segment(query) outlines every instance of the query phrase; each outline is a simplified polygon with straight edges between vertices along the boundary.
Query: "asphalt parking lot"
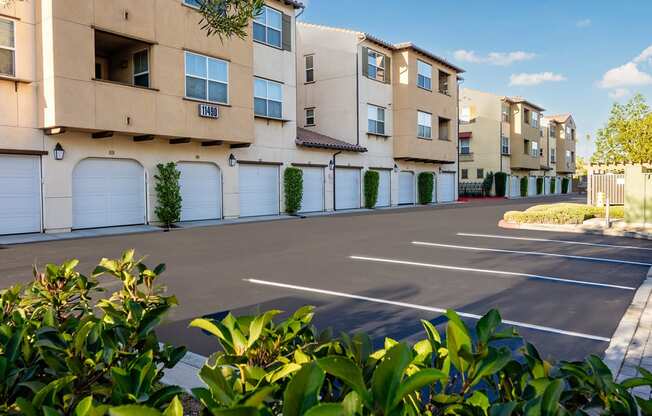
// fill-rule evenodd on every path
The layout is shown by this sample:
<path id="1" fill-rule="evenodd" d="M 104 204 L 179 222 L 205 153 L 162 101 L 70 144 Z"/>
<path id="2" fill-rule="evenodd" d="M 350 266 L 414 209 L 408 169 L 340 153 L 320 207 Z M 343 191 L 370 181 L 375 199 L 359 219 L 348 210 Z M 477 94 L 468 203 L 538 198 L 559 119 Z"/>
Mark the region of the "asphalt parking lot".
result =
<path id="1" fill-rule="evenodd" d="M 378 343 L 386 336 L 408 340 L 423 336 L 419 319 L 427 319 L 441 325 L 441 312 L 449 307 L 462 313 L 469 324 L 493 307 L 547 358 L 580 359 L 591 353 L 601 354 L 652 263 L 652 242 L 611 237 L 501 229 L 495 224 L 506 210 L 527 208 L 542 199 L 509 201 L 494 200 L 454 205 L 384 211 L 179 230 L 171 232 L 82 239 L 13 246 L 0 250 L 0 286 L 31 278 L 31 265 L 73 257 L 80 258 L 82 271 L 89 272 L 102 256 L 118 256 L 122 250 L 131 247 L 148 256 L 146 263 L 152 266 L 161 261 L 168 265 L 164 280 L 170 292 L 176 294 L 182 306 L 175 309 L 159 332 L 164 341 L 186 344 L 195 353 L 208 354 L 217 348 L 215 341 L 198 330 L 186 328 L 189 320 L 198 316 L 221 316 L 229 311 L 241 314 L 272 309 L 291 311 L 305 304 L 317 306 L 315 324 L 320 328 L 331 327 L 336 331 L 368 331 Z M 549 201 L 565 199 L 561 197 L 543 199 Z"/>

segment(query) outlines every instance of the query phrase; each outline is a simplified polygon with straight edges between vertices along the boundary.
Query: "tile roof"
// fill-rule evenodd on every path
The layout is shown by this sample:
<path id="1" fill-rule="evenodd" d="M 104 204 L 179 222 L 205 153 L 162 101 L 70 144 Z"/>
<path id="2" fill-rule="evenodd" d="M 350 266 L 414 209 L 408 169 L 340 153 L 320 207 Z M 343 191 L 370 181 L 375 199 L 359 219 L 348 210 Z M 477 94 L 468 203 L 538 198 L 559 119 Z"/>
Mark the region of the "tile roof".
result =
<path id="1" fill-rule="evenodd" d="M 300 146 L 315 148 L 339 150 L 357 152 L 367 152 L 366 148 L 359 145 L 350 143 L 340 140 L 309 130 L 302 128 L 297 128 L 297 133 L 296 144 Z"/>
<path id="2" fill-rule="evenodd" d="M 410 42 L 406 42 L 393 45 L 395 50 L 411 49 L 450 68 L 454 70 L 458 73 L 463 73 L 466 71 L 461 68 L 454 65 L 448 61 Z"/>
<path id="3" fill-rule="evenodd" d="M 302 3 L 298 1 L 292 0 L 280 0 L 285 4 L 293 6 L 295 9 L 299 8 L 303 9 L 306 6 Z"/>
<path id="4" fill-rule="evenodd" d="M 533 103 L 522 97 L 517 96 L 511 97 L 507 97 L 507 95 L 504 99 L 514 103 L 523 103 L 528 105 L 542 112 L 546 110 L 545 109 Z"/>
<path id="5" fill-rule="evenodd" d="M 564 113 L 566 114 L 562 114 L 554 115 L 544 116 L 545 119 L 553 121 L 559 123 L 563 123 L 567 121 L 571 116 L 571 114 L 569 113 Z"/>

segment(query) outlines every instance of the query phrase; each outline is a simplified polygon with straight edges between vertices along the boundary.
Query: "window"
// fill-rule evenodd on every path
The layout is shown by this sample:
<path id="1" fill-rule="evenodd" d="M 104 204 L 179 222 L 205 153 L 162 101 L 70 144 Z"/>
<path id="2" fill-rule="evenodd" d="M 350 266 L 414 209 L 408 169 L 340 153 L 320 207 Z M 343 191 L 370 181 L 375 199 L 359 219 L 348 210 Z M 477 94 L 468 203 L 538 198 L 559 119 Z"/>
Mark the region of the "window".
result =
<path id="1" fill-rule="evenodd" d="M 254 109 L 255 115 L 281 119 L 282 117 L 282 84 L 269 80 L 259 78 L 255 78 L 254 83 Z"/>
<path id="2" fill-rule="evenodd" d="M 538 127 L 539 114 L 536 112 L 530 112 L 531 114 L 531 126 L 535 128 L 539 128 Z"/>
<path id="3" fill-rule="evenodd" d="M 430 139 L 432 138 L 432 115 L 426 112 L 418 111 L 418 126 L 417 135 L 419 138 Z"/>
<path id="4" fill-rule="evenodd" d="M 439 120 L 439 130 L 439 139 L 442 140 L 449 140 L 450 134 L 449 136 L 450 126 L 450 120 L 445 118 L 440 117 Z"/>
<path id="5" fill-rule="evenodd" d="M 471 109 L 469 106 L 465 106 L 460 109 L 460 118 L 459 116 L 460 123 L 467 124 L 465 123 L 470 123 L 471 119 Z"/>
<path id="6" fill-rule="evenodd" d="M 314 82 L 314 55 L 309 55 L 305 56 L 305 82 L 309 83 Z"/>
<path id="7" fill-rule="evenodd" d="M 143 50 L 138 52 L 134 53 L 133 58 L 133 81 L 134 85 L 145 87 L 149 87 L 149 67 L 148 50 Z"/>
<path id="8" fill-rule="evenodd" d="M 385 109 L 383 108 L 372 105 L 368 105 L 368 132 L 374 134 L 385 135 Z"/>
<path id="9" fill-rule="evenodd" d="M 575 161 L 575 152 L 571 151 L 571 162 L 574 163 Z"/>
<path id="10" fill-rule="evenodd" d="M 533 157 L 539 157 L 539 153 L 538 142 L 534 141 L 532 141 L 531 144 L 531 150 L 530 155 Z"/>
<path id="11" fill-rule="evenodd" d="M 368 76 L 373 79 L 380 81 L 385 82 L 385 66 L 386 62 L 385 55 L 374 51 L 368 48 Z"/>
<path id="12" fill-rule="evenodd" d="M 417 86 L 424 89 L 428 90 L 432 90 L 432 66 L 420 60 L 417 60 Z"/>
<path id="13" fill-rule="evenodd" d="M 528 109 L 524 108 L 523 111 L 524 122 L 527 124 L 529 124 L 531 119 L 531 114 L 530 116 L 531 111 Z"/>
<path id="14" fill-rule="evenodd" d="M 468 169 L 461 169 L 461 175 L 462 179 L 468 179 Z"/>
<path id="15" fill-rule="evenodd" d="M 0 74 L 15 76 L 15 48 L 14 21 L 8 20 L 0 19 Z"/>
<path id="16" fill-rule="evenodd" d="M 462 139 L 460 139 L 460 154 L 464 155 L 468 155 L 471 154 L 470 147 L 470 139 L 466 138 Z"/>
<path id="17" fill-rule="evenodd" d="M 510 105 L 506 103 L 504 103 L 502 104 L 501 113 L 501 118 L 503 122 L 505 122 L 509 123 L 510 121 Z"/>
<path id="18" fill-rule="evenodd" d="M 439 92 L 443 94 L 449 94 L 449 88 L 448 81 L 450 76 L 447 72 L 439 71 Z"/>
<path id="19" fill-rule="evenodd" d="M 229 66 L 228 62 L 189 52 L 185 52 L 186 97 L 196 99 L 212 102 L 226 104 L 228 103 L 228 74 Z"/>
<path id="20" fill-rule="evenodd" d="M 308 126 L 314 126 L 315 124 L 315 109 L 313 108 L 308 108 L 306 109 L 305 110 L 305 117 L 306 115 L 305 121 L 305 125 Z"/>
<path id="21" fill-rule="evenodd" d="M 551 148 L 550 151 L 550 163 L 555 163 L 556 161 L 556 150 L 555 148 Z"/>
<path id="22" fill-rule="evenodd" d="M 191 7 L 198 8 L 198 10 L 201 6 L 199 0 L 183 0 L 183 3 Z"/>
<path id="23" fill-rule="evenodd" d="M 282 13 L 264 5 L 261 13 L 256 17 L 253 26 L 253 34 L 254 40 L 274 47 L 281 48 L 282 42 Z"/>
<path id="24" fill-rule="evenodd" d="M 477 171 L 477 179 L 483 179 L 484 177 L 484 169 L 482 168 L 478 168 Z"/>
<path id="25" fill-rule="evenodd" d="M 505 136 L 502 136 L 501 139 L 501 154 L 505 155 L 509 155 L 510 151 L 509 140 L 509 138 Z"/>
<path id="26" fill-rule="evenodd" d="M 555 138 L 556 136 L 556 128 L 554 124 L 550 124 L 549 129 L 549 135 L 551 138 Z"/>
<path id="27" fill-rule="evenodd" d="M 567 166 L 571 164 L 572 160 L 572 152 L 569 150 L 568 149 L 565 153 L 565 161 L 567 165 Z"/>
<path id="28" fill-rule="evenodd" d="M 529 140 L 525 139 L 524 140 L 524 154 L 527 155 L 529 154 L 530 150 L 530 144 Z"/>
<path id="29" fill-rule="evenodd" d="M 570 126 L 567 126 L 566 129 L 566 137 L 564 138 L 569 139 L 571 138 L 571 130 Z"/>

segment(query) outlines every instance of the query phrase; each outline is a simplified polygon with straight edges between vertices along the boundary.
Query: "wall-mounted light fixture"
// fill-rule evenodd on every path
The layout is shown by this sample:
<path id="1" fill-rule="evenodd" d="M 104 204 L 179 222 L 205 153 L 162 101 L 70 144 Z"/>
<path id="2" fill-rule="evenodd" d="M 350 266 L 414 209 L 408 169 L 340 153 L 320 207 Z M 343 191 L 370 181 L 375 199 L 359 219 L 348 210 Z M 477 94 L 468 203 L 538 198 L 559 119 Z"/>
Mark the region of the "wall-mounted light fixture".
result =
<path id="1" fill-rule="evenodd" d="M 57 143 L 54 148 L 54 158 L 59 161 L 64 159 L 65 151 L 61 145 L 60 143 Z"/>
<path id="2" fill-rule="evenodd" d="M 329 170 L 334 170 L 334 168 L 335 164 L 333 159 L 332 158 L 329 162 Z"/>
<path id="3" fill-rule="evenodd" d="M 393 172 L 394 171 L 396 173 L 400 172 L 399 171 L 399 168 L 397 164 L 394 164 Z"/>
<path id="4" fill-rule="evenodd" d="M 228 163 L 230 167 L 235 167 L 237 163 L 237 161 L 234 155 L 232 154 L 231 153 L 228 159 Z"/>

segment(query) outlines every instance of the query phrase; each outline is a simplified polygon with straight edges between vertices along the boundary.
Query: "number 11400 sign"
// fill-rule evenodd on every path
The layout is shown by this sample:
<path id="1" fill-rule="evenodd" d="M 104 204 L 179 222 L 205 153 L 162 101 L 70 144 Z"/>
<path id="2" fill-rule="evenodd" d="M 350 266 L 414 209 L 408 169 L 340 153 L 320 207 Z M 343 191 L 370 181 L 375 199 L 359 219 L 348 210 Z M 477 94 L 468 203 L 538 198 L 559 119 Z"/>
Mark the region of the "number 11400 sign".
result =
<path id="1" fill-rule="evenodd" d="M 217 119 L 219 116 L 219 111 L 217 106 L 206 104 L 200 104 L 198 105 L 199 115 L 200 117 L 211 118 Z"/>

